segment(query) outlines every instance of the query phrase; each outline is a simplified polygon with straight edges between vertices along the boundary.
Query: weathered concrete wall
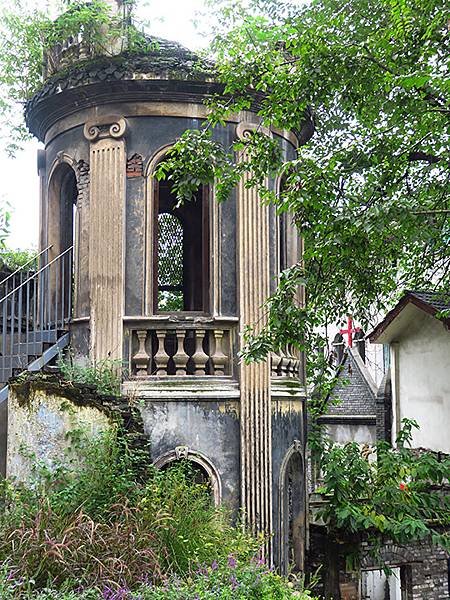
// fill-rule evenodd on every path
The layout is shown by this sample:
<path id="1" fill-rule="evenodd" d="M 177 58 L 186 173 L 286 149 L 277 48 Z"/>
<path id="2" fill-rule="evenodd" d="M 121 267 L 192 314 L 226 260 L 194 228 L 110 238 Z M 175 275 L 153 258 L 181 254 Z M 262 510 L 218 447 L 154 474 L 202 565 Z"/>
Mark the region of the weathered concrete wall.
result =
<path id="1" fill-rule="evenodd" d="M 30 455 L 34 455 L 36 461 L 42 461 L 50 467 L 56 463 L 64 460 L 71 442 L 67 434 L 72 431 L 82 429 L 88 436 L 94 436 L 110 427 L 112 421 L 100 408 L 88 402 L 84 405 L 76 402 L 67 394 L 56 386 L 37 381 L 24 384 L 18 383 L 11 384 L 8 401 L 8 440 L 6 472 L 7 476 L 24 482 L 30 478 L 32 462 Z"/>
<path id="2" fill-rule="evenodd" d="M 413 446 L 426 448 L 450 454 L 450 403 L 450 334 L 440 321 L 414 306 L 414 318 L 410 319 L 408 327 L 404 331 L 398 341 L 398 358 L 394 363 L 391 371 L 393 382 L 394 419 L 400 420 L 404 418 L 414 419 L 420 424 L 420 430 L 413 431 Z M 397 421 L 393 433 L 399 425 Z"/>
<path id="3" fill-rule="evenodd" d="M 239 418 L 237 401 L 220 400 L 212 398 L 197 400 L 187 398 L 174 401 L 151 400 L 147 399 L 141 403 L 139 408 L 142 416 L 145 432 L 151 440 L 151 452 L 153 461 L 180 446 L 186 446 L 191 451 L 198 452 L 205 456 L 219 474 L 222 487 L 222 499 L 232 510 L 237 510 L 240 501 L 239 458 Z"/>

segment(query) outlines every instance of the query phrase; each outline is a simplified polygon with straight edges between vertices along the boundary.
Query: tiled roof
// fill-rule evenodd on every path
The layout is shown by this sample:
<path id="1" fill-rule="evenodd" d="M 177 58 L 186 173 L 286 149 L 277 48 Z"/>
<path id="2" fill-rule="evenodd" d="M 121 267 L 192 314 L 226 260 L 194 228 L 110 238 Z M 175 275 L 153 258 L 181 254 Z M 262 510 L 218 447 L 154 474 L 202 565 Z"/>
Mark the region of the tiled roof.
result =
<path id="1" fill-rule="evenodd" d="M 450 293 L 441 292 L 425 291 L 408 291 L 407 293 L 423 302 L 427 304 L 438 312 L 441 312 L 446 310 L 450 310 Z"/>
<path id="2" fill-rule="evenodd" d="M 422 291 L 406 291 L 404 295 L 397 304 L 376 327 L 367 337 L 373 342 L 378 338 L 403 309 L 409 303 L 413 303 L 419 308 L 431 315 L 439 317 L 439 313 L 450 310 L 450 292 Z M 450 315 L 445 315 L 442 320 L 448 325 L 450 325 Z"/>

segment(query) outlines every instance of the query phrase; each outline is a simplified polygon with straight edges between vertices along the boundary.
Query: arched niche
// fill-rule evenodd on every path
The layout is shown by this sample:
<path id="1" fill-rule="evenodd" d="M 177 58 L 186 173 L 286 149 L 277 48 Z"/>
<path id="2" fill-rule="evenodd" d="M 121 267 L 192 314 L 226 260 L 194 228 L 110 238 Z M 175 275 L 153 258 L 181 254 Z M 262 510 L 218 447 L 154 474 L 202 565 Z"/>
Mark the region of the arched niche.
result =
<path id="1" fill-rule="evenodd" d="M 53 259 L 73 245 L 75 237 L 74 232 L 76 224 L 76 208 L 78 196 L 78 192 L 77 179 L 73 161 L 69 158 L 65 159 L 60 159 L 54 164 L 50 174 L 48 187 L 47 202 L 48 208 L 47 212 L 48 216 L 47 225 L 47 245 L 52 246 L 49 252 L 49 260 Z"/>
<path id="2" fill-rule="evenodd" d="M 216 506 L 220 505 L 222 497 L 222 487 L 220 475 L 213 463 L 202 453 L 192 450 L 184 446 L 180 446 L 162 455 L 153 462 L 154 466 L 159 469 L 166 468 L 177 461 L 188 460 L 192 462 L 194 466 L 200 469 L 205 474 L 211 488 L 211 493 Z"/>
<path id="3" fill-rule="evenodd" d="M 280 468 L 279 485 L 279 505 L 280 509 L 279 520 L 280 543 L 279 548 L 279 567 L 282 573 L 287 573 L 291 564 L 295 571 L 303 571 L 304 567 L 306 531 L 306 499 L 304 459 L 300 441 L 295 441 L 285 455 Z"/>
<path id="4" fill-rule="evenodd" d="M 47 255 L 43 255 L 43 262 L 50 263 L 62 254 L 65 253 L 50 269 L 47 275 L 51 301 L 48 315 L 50 319 L 52 311 L 51 305 L 53 301 L 63 315 L 70 317 L 72 302 L 73 280 L 73 264 L 76 264 L 78 221 L 77 203 L 78 199 L 78 187 L 74 161 L 69 157 L 65 155 L 58 157 L 50 171 L 47 195 L 47 209 L 46 238 L 45 246 L 49 248 Z M 63 287 L 64 293 L 60 292 Z"/>
<path id="5" fill-rule="evenodd" d="M 152 158 L 146 168 L 146 233 L 145 256 L 145 311 L 148 315 L 167 312 L 192 312 L 210 314 L 210 263 L 211 259 L 210 242 L 209 187 L 203 186 L 199 189 L 194 200 L 178 206 L 170 180 L 158 181 L 154 174 L 158 165 L 164 158 L 171 146 L 163 146 Z M 162 261 L 168 258 L 162 253 L 164 248 L 173 252 L 175 257 L 181 256 L 181 278 L 172 284 L 160 276 L 164 269 Z M 174 235 L 168 244 L 161 244 L 161 230 Z M 172 223 L 178 223 L 181 234 L 176 236 L 178 227 L 168 227 L 171 219 L 161 219 L 162 215 L 173 216 Z M 179 252 L 175 246 L 179 244 Z"/>

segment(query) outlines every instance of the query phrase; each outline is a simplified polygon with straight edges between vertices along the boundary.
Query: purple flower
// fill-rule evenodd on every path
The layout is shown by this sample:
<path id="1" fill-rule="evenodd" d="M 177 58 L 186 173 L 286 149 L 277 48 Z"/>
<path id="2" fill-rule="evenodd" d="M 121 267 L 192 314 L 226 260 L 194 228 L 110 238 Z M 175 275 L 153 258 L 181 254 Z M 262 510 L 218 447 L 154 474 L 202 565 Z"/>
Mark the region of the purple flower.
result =
<path id="1" fill-rule="evenodd" d="M 227 566 L 233 569 L 236 568 L 237 563 L 236 560 L 233 555 L 229 555 L 227 564 L 229 565 Z"/>
<path id="2" fill-rule="evenodd" d="M 103 600 L 128 600 L 130 591 L 127 587 L 121 587 L 116 590 L 111 589 L 110 587 L 106 586 L 103 590 Z"/>
<path id="3" fill-rule="evenodd" d="M 218 564 L 216 560 L 214 560 L 211 565 L 211 570 L 214 571 L 218 569 Z"/>

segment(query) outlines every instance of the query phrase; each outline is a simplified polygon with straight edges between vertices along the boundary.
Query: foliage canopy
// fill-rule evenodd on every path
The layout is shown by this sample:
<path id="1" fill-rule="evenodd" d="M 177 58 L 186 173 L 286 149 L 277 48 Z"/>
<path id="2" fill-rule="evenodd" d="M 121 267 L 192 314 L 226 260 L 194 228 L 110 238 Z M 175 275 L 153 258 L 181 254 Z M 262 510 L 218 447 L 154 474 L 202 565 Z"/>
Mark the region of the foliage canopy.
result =
<path id="1" fill-rule="evenodd" d="M 222 2 L 222 25 L 213 45 L 219 78 L 225 87 L 225 97 L 212 98 L 210 121 L 202 132 L 186 132 L 162 169 L 175 180 L 180 200 L 189 199 L 198 182 L 188 172 L 195 154 L 196 176 L 204 182 L 216 181 L 220 198 L 225 197 L 244 169 L 253 173 L 251 184 L 259 186 L 262 199 L 275 204 L 279 212 L 290 212 L 306 244 L 303 261 L 284 273 L 277 293 L 268 301 L 269 325 L 259 337 L 250 336 L 245 359 L 259 359 L 270 349 L 286 342 L 317 347 L 316 328 L 352 314 L 365 326 L 403 289 L 444 288 L 448 286 L 450 221 L 448 200 L 449 182 L 449 46 L 448 13 L 443 0 L 353 0 L 343 3 L 336 0 L 315 0 L 299 8 L 295 3 L 260 0 L 247 3 Z M 228 153 L 211 140 L 210 129 L 229 115 L 249 108 L 257 92 L 259 96 L 261 126 L 315 133 L 308 142 L 299 147 L 295 158 L 284 164 L 277 144 L 259 131 L 243 143 L 238 141 Z M 278 195 L 264 187 L 266 173 L 283 178 L 283 187 Z M 305 283 L 309 302 L 305 308 L 295 304 L 296 284 Z M 231 159 L 233 152 L 247 147 L 245 163 L 236 170 Z"/>
<path id="2" fill-rule="evenodd" d="M 322 456 L 321 466 L 323 475 L 323 486 L 317 490 L 327 501 L 320 514 L 335 540 L 341 539 L 344 532 L 346 536 L 356 535 L 365 531 L 377 551 L 382 536 L 399 544 L 407 544 L 413 541 L 428 539 L 450 550 L 450 540 L 448 530 L 450 523 L 450 498 L 446 481 L 450 468 L 450 459 L 431 452 L 420 452 L 410 449 L 412 427 L 417 427 L 416 422 L 405 419 L 398 436 L 395 450 L 386 441 L 379 441 L 374 449 L 363 448 L 354 441 L 345 445 L 328 444 Z"/>

